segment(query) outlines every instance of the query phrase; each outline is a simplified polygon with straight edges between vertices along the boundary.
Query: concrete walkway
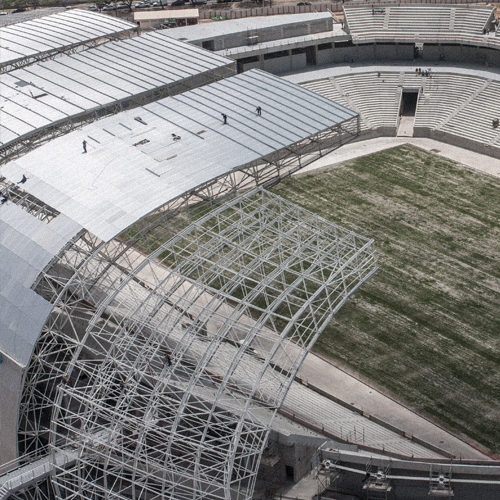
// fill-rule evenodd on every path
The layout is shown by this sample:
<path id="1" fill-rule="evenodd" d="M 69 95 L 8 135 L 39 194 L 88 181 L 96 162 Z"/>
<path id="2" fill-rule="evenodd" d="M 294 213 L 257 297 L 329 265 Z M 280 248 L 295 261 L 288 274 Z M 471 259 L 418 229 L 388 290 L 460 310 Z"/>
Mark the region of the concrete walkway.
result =
<path id="1" fill-rule="evenodd" d="M 489 156 L 462 149 L 458 147 L 426 138 L 400 137 L 382 137 L 364 141 L 351 143 L 345 145 L 333 152 L 314 162 L 300 171 L 302 173 L 332 165 L 394 147 L 404 144 L 411 144 L 459 163 L 495 176 L 500 177 L 500 160 Z"/>
<path id="2" fill-rule="evenodd" d="M 310 383 L 339 399 L 356 407 L 360 411 L 374 416 L 403 431 L 452 454 L 459 458 L 488 460 L 489 457 L 442 428 L 422 417 L 358 379 L 310 352 L 306 358 L 298 373 L 302 380 Z M 389 138 L 385 137 L 347 144 L 303 169 L 300 173 L 337 164 L 358 157 L 404 144 L 412 144 L 426 150 L 495 176 L 500 177 L 500 160 L 426 138 Z"/>

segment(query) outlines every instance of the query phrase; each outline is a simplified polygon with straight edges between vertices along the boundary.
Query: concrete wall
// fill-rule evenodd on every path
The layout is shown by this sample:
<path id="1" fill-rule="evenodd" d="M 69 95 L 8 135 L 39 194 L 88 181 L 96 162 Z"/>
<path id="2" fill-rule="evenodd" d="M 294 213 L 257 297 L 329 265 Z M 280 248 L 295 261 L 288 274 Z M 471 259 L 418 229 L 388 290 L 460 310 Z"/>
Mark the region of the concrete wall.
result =
<path id="1" fill-rule="evenodd" d="M 263 69 L 263 64 L 262 66 L 261 61 L 255 61 L 257 62 L 253 62 L 244 64 L 243 69 L 243 71 L 247 71 L 251 69 Z M 267 70 L 272 73 L 274 71 L 271 71 Z"/>
<path id="2" fill-rule="evenodd" d="M 317 55 L 317 64 L 318 66 L 331 63 L 334 62 L 334 53 L 333 48 L 330 49 L 318 50 Z"/>
<path id="3" fill-rule="evenodd" d="M 492 146 L 468 139 L 437 130 L 431 130 L 427 128 L 414 128 L 414 137 L 427 137 L 462 148 L 466 149 L 500 159 L 500 148 Z"/>
<path id="4" fill-rule="evenodd" d="M 425 61 L 431 62 L 440 60 L 450 62 L 483 64 L 488 67 L 500 66 L 500 50 L 483 47 L 479 47 L 455 44 L 424 44 L 422 56 Z"/>
<path id="5" fill-rule="evenodd" d="M 261 7 L 250 9 L 220 9 L 200 11 L 200 18 L 205 19 L 210 19 L 217 16 L 222 16 L 228 19 L 236 19 L 252 17 L 276 15 L 293 14 L 319 12 L 338 12 L 342 11 L 342 2 L 336 2 L 332 3 L 328 2 L 326 3 L 315 3 L 312 5 L 296 6 L 298 5 L 280 5 L 273 7 Z"/>
<path id="6" fill-rule="evenodd" d="M 407 44 L 403 45 L 397 44 L 390 46 L 380 46 L 373 44 L 366 45 L 334 46 L 321 50 L 317 50 L 317 66 L 338 63 L 343 63 L 358 62 L 367 62 L 379 60 L 413 60 L 413 44 Z M 245 63 L 243 67 L 246 70 L 252 68 L 260 68 L 272 73 L 277 74 L 288 71 L 301 69 L 307 67 L 306 57 L 305 53 L 301 54 L 295 54 L 291 56 L 287 56 L 276 58 L 265 59 L 262 64 L 257 62 Z"/>
<path id="7" fill-rule="evenodd" d="M 221 9 L 200 11 L 200 19 L 210 19 L 216 16 L 223 16 L 229 19 L 237 19 L 249 17 L 290 14 L 314 12 L 323 12 L 327 11 L 334 12 L 341 12 L 343 7 L 343 2 L 333 2 L 331 3 L 314 3 L 310 5 L 299 6 L 295 5 L 280 5 L 272 7 L 261 7 L 249 9 L 237 9 L 225 10 Z M 369 4 L 381 4 L 385 5 L 392 4 L 398 5 L 403 4 L 415 4 L 415 0 L 372 0 Z M 418 4 L 462 4 L 464 0 L 419 0 Z M 483 0 L 467 0 L 467 3 L 484 3 Z"/>
<path id="8" fill-rule="evenodd" d="M 307 54 L 304 53 L 300 54 L 296 54 L 291 56 L 292 60 L 292 69 L 295 70 L 303 68 L 307 67 L 306 66 L 306 55 Z"/>
<path id="9" fill-rule="evenodd" d="M 263 61 L 263 68 L 264 70 L 274 74 L 277 74 L 291 70 L 291 63 L 290 56 L 286 56 L 284 57 L 269 59 Z"/>
<path id="10" fill-rule="evenodd" d="M 209 37 L 191 42 L 196 45 L 201 46 L 203 41 L 213 40 L 215 51 L 248 45 L 248 35 L 256 35 L 255 42 L 259 43 L 312 34 L 332 31 L 333 27 L 333 18 L 314 19 L 306 22 L 297 22 L 264 28 L 260 28 L 253 30 L 250 22 L 248 31 L 244 31 Z"/>

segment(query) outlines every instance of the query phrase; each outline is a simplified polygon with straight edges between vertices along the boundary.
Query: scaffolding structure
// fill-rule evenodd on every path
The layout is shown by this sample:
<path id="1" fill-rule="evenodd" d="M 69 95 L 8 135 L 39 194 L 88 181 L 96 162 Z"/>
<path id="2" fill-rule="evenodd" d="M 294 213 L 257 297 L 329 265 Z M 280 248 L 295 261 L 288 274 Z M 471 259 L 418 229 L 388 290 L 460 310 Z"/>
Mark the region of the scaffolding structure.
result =
<path id="1" fill-rule="evenodd" d="M 327 323 L 355 289 L 377 271 L 374 242 L 342 229 L 260 188 L 214 206 L 213 201 L 151 216 L 149 230 L 134 234 L 133 227 L 119 238 L 105 244 L 85 232 L 69 244 L 36 285 L 38 291 L 55 304 L 37 348 L 26 382 L 20 421 L 20 448 L 25 452 L 45 453 L 49 448 L 53 457 L 77 452 L 78 460 L 55 467 L 52 484 L 58 499 L 76 494 L 86 498 L 115 496 L 122 498 L 154 497 L 184 499 L 251 498 L 260 458 L 274 415 L 281 404 L 301 362 Z"/>

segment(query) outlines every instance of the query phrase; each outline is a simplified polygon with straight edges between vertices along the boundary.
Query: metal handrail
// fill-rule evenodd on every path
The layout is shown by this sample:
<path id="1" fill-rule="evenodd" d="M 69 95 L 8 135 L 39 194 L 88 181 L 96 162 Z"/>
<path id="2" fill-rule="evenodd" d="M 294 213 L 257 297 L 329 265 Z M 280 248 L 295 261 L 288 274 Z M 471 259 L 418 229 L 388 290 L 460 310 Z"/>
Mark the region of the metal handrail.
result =
<path id="1" fill-rule="evenodd" d="M 39 451 L 34 451 L 16 458 L 10 461 L 0 465 L 0 478 L 13 471 L 21 468 L 25 466 L 27 462 L 30 462 L 35 459 L 40 459 L 48 456 L 48 450 L 44 450 L 46 451 L 42 453 Z"/>

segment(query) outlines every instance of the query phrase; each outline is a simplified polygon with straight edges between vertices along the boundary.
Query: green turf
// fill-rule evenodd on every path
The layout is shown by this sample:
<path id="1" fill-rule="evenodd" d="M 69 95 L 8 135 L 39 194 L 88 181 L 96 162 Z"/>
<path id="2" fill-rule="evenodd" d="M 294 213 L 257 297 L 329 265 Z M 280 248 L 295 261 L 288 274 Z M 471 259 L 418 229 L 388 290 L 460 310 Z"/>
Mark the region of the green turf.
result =
<path id="1" fill-rule="evenodd" d="M 343 307 L 318 340 L 315 348 L 391 391 L 412 407 L 428 414 L 476 440 L 496 453 L 500 452 L 500 181 L 411 146 L 402 146 L 286 180 L 275 188 L 274 192 L 338 224 L 376 240 L 380 271 Z"/>

